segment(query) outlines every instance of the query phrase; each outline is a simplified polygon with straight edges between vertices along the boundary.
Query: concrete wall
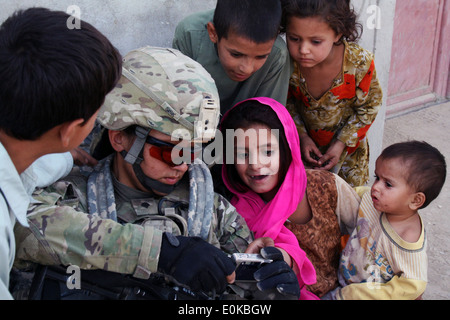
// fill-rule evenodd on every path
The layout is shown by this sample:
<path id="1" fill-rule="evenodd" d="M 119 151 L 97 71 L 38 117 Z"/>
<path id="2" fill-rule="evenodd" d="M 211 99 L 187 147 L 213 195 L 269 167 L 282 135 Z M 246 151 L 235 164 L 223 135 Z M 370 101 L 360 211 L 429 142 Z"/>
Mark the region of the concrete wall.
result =
<path id="1" fill-rule="evenodd" d="M 215 8 L 216 0 L 0 0 L 0 21 L 4 20 L 17 9 L 33 7 L 44 7 L 55 10 L 67 11 L 70 6 L 77 5 L 80 10 L 80 18 L 92 24 L 107 36 L 114 45 L 124 54 L 133 49 L 147 45 L 170 47 L 174 31 L 177 24 L 184 16 L 194 12 Z"/>
<path id="2" fill-rule="evenodd" d="M 352 3 L 359 16 L 359 20 L 363 27 L 363 34 L 359 44 L 363 47 L 375 54 L 375 64 L 377 75 L 382 87 L 383 93 L 383 105 L 376 119 L 368 133 L 370 148 L 370 162 L 369 175 L 372 180 L 375 167 L 375 161 L 382 150 L 384 127 L 386 116 L 386 109 L 388 93 L 388 85 L 391 57 L 392 41 L 396 0 L 352 0 Z"/>
<path id="3" fill-rule="evenodd" d="M 217 0 L 78 0 L 0 0 L 0 22 L 4 20 L 17 9 L 35 6 L 41 6 L 56 10 L 66 11 L 72 5 L 78 6 L 81 19 L 91 23 L 107 36 L 123 55 L 133 49 L 144 45 L 165 46 L 171 46 L 171 42 L 176 25 L 182 18 L 190 13 L 214 8 Z M 375 53 L 377 73 L 384 92 L 383 107 L 368 134 L 371 147 L 371 154 L 370 175 L 372 176 L 375 158 L 381 153 L 386 109 L 387 86 L 390 62 L 393 25 L 396 0 L 353 0 L 352 3 L 359 15 L 359 19 L 365 29 L 360 44 L 365 48 Z"/>

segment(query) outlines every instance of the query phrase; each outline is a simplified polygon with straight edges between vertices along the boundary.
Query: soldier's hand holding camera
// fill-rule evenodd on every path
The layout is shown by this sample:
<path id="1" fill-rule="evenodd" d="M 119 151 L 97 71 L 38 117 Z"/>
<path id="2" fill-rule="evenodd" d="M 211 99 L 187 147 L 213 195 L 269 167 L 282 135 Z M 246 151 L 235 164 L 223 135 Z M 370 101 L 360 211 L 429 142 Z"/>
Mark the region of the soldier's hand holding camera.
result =
<path id="1" fill-rule="evenodd" d="M 297 277 L 291 267 L 284 261 L 282 252 L 278 249 L 274 247 L 264 247 L 260 252 L 263 258 L 274 260 L 272 263 L 264 264 L 254 273 L 254 277 L 257 282 L 258 289 L 264 292 L 271 290 L 279 294 L 281 299 L 299 299 L 300 295 L 300 289 Z"/>
<path id="2" fill-rule="evenodd" d="M 172 276 L 178 281 L 189 286 L 191 290 L 209 292 L 215 290 L 218 294 L 224 291 L 227 284 L 234 281 L 234 272 L 236 265 L 225 253 L 198 237 L 193 237 L 175 236 L 169 233 L 164 233 L 161 248 L 158 270 Z"/>

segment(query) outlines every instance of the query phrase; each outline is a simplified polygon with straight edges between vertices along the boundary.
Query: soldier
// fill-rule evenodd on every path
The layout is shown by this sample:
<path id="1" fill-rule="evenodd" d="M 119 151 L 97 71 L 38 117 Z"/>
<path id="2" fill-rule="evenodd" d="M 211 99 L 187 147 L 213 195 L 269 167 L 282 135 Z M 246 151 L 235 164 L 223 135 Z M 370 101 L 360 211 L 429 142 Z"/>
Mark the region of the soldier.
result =
<path id="1" fill-rule="evenodd" d="M 208 168 L 200 159 L 191 160 L 198 156 L 196 145 L 207 142 L 214 137 L 219 115 L 218 96 L 214 81 L 201 65 L 173 49 L 146 47 L 131 52 L 124 58 L 122 76 L 116 88 L 107 96 L 98 116 L 98 135 L 93 140 L 93 155 L 109 154 L 92 170 L 75 168 L 69 176 L 47 188 L 38 190 L 34 194 L 35 204 L 30 207 L 28 217 L 31 229 L 17 228 L 16 233 L 18 241 L 17 262 L 29 261 L 46 265 L 75 265 L 83 269 L 99 269 L 132 275 L 136 278 L 148 279 L 152 273 L 159 271 L 172 277 L 178 283 L 186 284 L 193 290 L 223 292 L 227 283 L 233 282 L 235 265 L 225 253 L 244 252 L 253 237 L 244 220 L 227 200 L 213 192 L 212 181 Z M 262 290 L 280 285 L 280 281 L 273 283 L 273 275 L 259 275 L 259 285 Z M 274 273 L 283 274 L 281 282 L 289 284 L 290 273 L 279 260 Z M 289 291 L 288 296 L 299 296 L 295 289 L 293 294 Z"/>

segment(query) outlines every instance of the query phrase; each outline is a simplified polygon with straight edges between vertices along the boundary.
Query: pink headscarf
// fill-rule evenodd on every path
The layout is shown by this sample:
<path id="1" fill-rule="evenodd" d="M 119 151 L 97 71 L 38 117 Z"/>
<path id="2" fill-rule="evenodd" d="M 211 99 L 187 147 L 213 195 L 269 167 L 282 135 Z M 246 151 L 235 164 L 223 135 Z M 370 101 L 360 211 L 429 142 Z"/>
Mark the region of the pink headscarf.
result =
<path id="1" fill-rule="evenodd" d="M 244 100 L 255 100 L 272 108 L 278 116 L 284 128 L 286 136 L 292 155 L 292 161 L 283 182 L 274 198 L 266 204 L 258 194 L 251 190 L 244 192 L 240 192 L 233 188 L 229 182 L 229 179 L 224 164 L 222 167 L 222 175 L 225 185 L 234 195 L 231 202 L 245 219 L 249 227 L 254 233 L 256 238 L 263 237 L 269 237 L 273 239 L 276 247 L 284 249 L 295 261 L 299 269 L 298 280 L 302 289 L 300 299 L 305 300 L 318 299 L 315 295 L 307 291 L 304 285 L 316 283 L 316 276 L 315 269 L 303 250 L 300 247 L 296 236 L 284 226 L 285 222 L 296 209 L 305 193 L 307 181 L 306 173 L 301 158 L 299 139 L 298 133 L 294 122 L 286 108 L 278 102 L 270 98 L 261 97 Z M 223 121 L 233 109 L 243 101 L 236 105 L 225 114 L 222 120 Z"/>

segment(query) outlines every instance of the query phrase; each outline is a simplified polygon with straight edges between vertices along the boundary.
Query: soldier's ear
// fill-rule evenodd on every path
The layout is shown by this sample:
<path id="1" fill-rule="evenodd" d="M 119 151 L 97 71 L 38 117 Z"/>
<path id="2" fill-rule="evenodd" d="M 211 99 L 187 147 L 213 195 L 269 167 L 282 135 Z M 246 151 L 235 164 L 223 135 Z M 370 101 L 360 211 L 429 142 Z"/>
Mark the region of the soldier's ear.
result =
<path id="1" fill-rule="evenodd" d="M 111 145 L 115 151 L 120 152 L 124 150 L 127 151 L 128 144 L 128 140 L 127 137 L 123 131 L 108 130 L 108 133 Z"/>

